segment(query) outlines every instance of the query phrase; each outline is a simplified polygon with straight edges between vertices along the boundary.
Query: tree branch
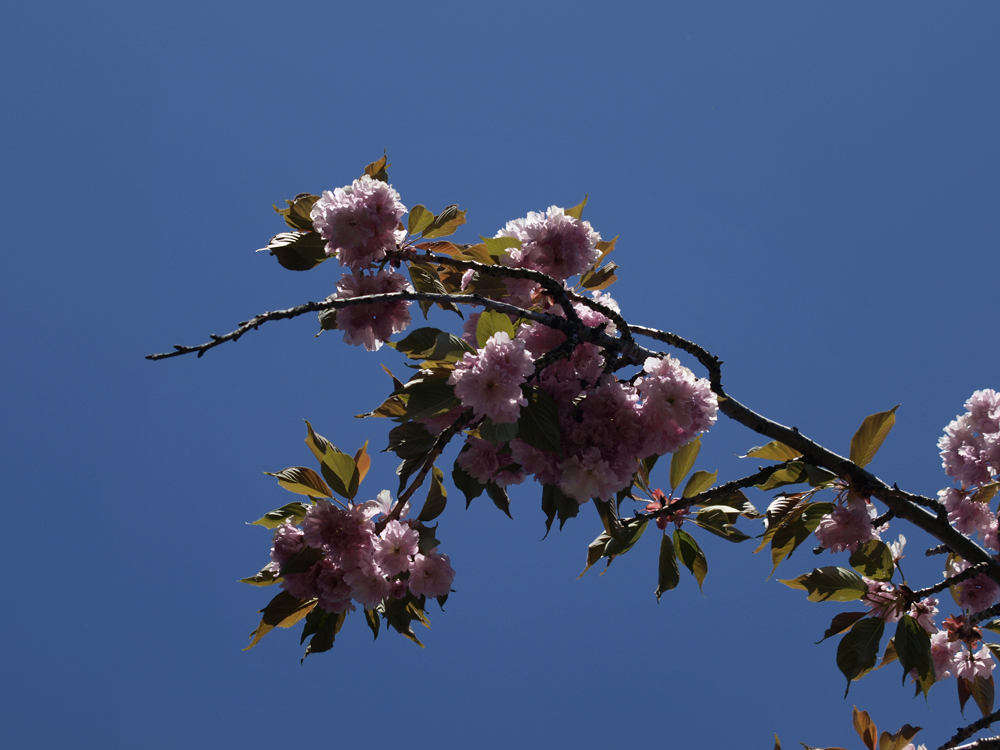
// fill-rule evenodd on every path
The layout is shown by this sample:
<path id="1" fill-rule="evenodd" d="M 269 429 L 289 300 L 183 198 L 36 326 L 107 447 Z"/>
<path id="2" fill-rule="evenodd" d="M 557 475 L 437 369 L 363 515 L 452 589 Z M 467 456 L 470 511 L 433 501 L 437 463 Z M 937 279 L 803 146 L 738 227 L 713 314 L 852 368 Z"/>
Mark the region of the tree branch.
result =
<path id="1" fill-rule="evenodd" d="M 983 729 L 1000 720 L 1000 709 L 967 726 L 959 729 L 950 740 L 936 750 L 955 750 L 961 742 Z M 977 748 L 977 750 L 985 748 L 1000 748 L 1000 737 L 993 737 L 979 740 L 962 748 Z"/>

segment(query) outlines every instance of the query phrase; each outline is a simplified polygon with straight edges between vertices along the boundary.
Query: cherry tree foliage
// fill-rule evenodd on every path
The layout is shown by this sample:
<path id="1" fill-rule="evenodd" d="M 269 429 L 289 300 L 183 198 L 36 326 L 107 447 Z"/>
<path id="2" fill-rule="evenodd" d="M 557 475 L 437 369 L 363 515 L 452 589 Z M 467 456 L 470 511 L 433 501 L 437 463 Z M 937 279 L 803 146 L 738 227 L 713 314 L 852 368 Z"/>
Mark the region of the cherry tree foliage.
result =
<path id="1" fill-rule="evenodd" d="M 659 531 L 657 599 L 679 585 L 685 567 L 701 587 L 709 567 L 698 538 L 708 534 L 769 551 L 774 571 L 796 548 L 807 543 L 836 555 L 838 562 L 780 581 L 816 602 L 856 602 L 854 609 L 834 616 L 822 639 L 840 638 L 835 661 L 847 684 L 896 661 L 918 694 L 953 679 L 962 711 L 971 698 L 983 718 L 960 728 L 940 748 L 1000 748 L 1000 737 L 971 738 L 995 721 L 993 671 L 1000 644 L 985 641 L 985 632 L 1000 633 L 1000 545 L 994 499 L 1000 484 L 1000 393 L 976 390 L 938 442 L 948 485 L 933 499 L 887 484 L 866 469 L 894 425 L 896 408 L 868 416 L 851 439 L 847 458 L 750 409 L 726 393 L 721 359 L 676 334 L 628 323 L 608 290 L 616 282 L 615 239 L 606 240 L 582 217 L 586 204 L 529 213 L 472 245 L 446 241 L 467 219 L 455 204 L 435 213 L 419 204 L 409 209 L 389 183 L 384 156 L 350 184 L 318 195 L 300 194 L 277 211 L 289 227 L 263 247 L 287 270 L 306 271 L 332 260 L 342 268 L 335 292 L 323 301 L 259 315 L 199 346 L 181 346 L 151 359 L 205 352 L 271 321 L 317 313 L 321 331 L 340 332 L 346 345 L 393 348 L 414 373 L 404 382 L 386 369 L 392 385 L 383 403 L 364 416 L 390 419 L 387 450 L 399 458 L 397 488 L 359 494 L 371 466 L 366 444 L 351 455 L 306 425 L 306 443 L 318 467 L 294 466 L 271 475 L 298 497 L 254 522 L 272 531 L 270 561 L 243 583 L 280 590 L 265 607 L 248 649 L 274 628 L 301 624 L 305 655 L 329 650 L 349 614 L 359 611 L 377 639 L 383 624 L 420 645 L 412 623 L 428 624 L 428 600 L 446 603 L 456 574 L 434 522 L 446 508 L 448 493 L 440 460 L 447 445 L 462 443 L 450 471 L 453 484 L 468 504 L 483 494 L 509 516 L 508 486 L 537 481 L 548 531 L 594 505 L 602 531 L 586 550 L 586 568 L 628 553 L 651 526 Z M 769 465 L 720 484 L 717 473 L 694 469 L 702 440 L 722 414 L 770 440 L 744 455 Z M 921 587 L 902 575 L 905 540 L 895 521 L 913 524 L 940 542 L 925 554 L 942 556 L 942 579 Z M 867 712 L 854 710 L 854 727 L 868 750 L 907 750 L 919 729 L 911 726 L 880 734 Z M 414 323 L 416 309 L 426 319 L 434 306 L 454 323 L 454 332 Z M 763 513 L 755 509 L 742 490 L 778 491 Z M 701 378 L 661 346 L 694 361 L 708 373 Z"/>

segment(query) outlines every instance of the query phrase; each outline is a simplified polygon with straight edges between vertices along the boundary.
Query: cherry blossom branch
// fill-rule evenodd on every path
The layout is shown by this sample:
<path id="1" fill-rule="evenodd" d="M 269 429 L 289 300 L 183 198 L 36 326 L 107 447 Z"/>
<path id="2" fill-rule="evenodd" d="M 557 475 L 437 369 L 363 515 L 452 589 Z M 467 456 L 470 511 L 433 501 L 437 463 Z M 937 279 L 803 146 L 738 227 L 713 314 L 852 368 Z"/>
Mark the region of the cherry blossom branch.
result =
<path id="1" fill-rule="evenodd" d="M 936 750 L 958 750 L 959 744 L 981 730 L 1000 720 L 1000 709 L 967 726 L 959 729 L 951 739 Z M 974 748 L 978 750 L 989 748 L 1000 748 L 1000 737 L 983 738 L 962 747 L 962 750 Z"/>
<path id="2" fill-rule="evenodd" d="M 800 452 L 803 458 L 811 464 L 827 469 L 849 482 L 858 495 L 878 498 L 898 517 L 907 521 L 941 541 L 967 561 L 988 564 L 988 576 L 1000 584 L 1000 565 L 985 549 L 950 525 L 944 506 L 938 500 L 900 490 L 897 485 L 889 486 L 883 481 L 852 461 L 831 451 L 800 433 L 797 427 L 787 427 L 758 414 L 727 394 L 722 385 L 721 360 L 696 344 L 676 335 L 641 326 L 632 325 L 631 331 L 669 344 L 694 356 L 708 371 L 712 390 L 719 398 L 719 410 L 734 420 L 763 436 L 776 440 Z"/>
<path id="3" fill-rule="evenodd" d="M 437 459 L 441 454 L 448 443 L 470 420 L 472 416 L 472 409 L 467 410 L 448 427 L 439 434 L 432 447 L 422 463 L 420 471 L 407 489 L 399 495 L 395 503 L 388 514 L 375 524 L 376 534 L 380 534 L 387 524 L 393 520 L 398 520 L 404 506 L 416 490 L 422 485 Z"/>
<path id="4" fill-rule="evenodd" d="M 1000 604 L 997 604 L 979 612 L 970 614 L 967 618 L 967 622 L 972 625 L 975 625 L 983 621 L 1000 615 Z"/>
<path id="5" fill-rule="evenodd" d="M 726 483 L 699 493 L 688 498 L 676 498 L 669 504 L 658 510 L 649 513 L 635 512 L 635 517 L 651 520 L 661 517 L 668 516 L 693 505 L 702 505 L 709 504 L 715 500 L 724 500 L 740 489 L 748 488 L 765 482 L 772 474 L 786 467 L 790 462 L 786 461 L 772 466 L 763 467 L 755 474 L 735 480 Z"/>
<path id="6" fill-rule="evenodd" d="M 939 583 L 929 587 L 912 592 L 913 601 L 919 601 L 942 591 L 956 584 L 974 577 L 982 573 L 988 572 L 989 567 L 987 563 L 977 563 L 954 575 L 945 579 Z"/>
<path id="7" fill-rule="evenodd" d="M 147 359 L 158 360 L 193 353 L 200 357 L 208 350 L 228 341 L 235 341 L 251 330 L 255 330 L 265 323 L 273 320 L 292 319 L 305 314 L 333 309 L 341 309 L 361 304 L 383 303 L 402 300 L 416 301 L 447 302 L 481 306 L 514 315 L 564 331 L 571 336 L 576 335 L 582 341 L 586 341 L 615 350 L 619 348 L 620 340 L 605 333 L 601 330 L 589 328 L 579 322 L 575 324 L 566 318 L 551 314 L 532 311 L 507 303 L 494 300 L 479 294 L 452 295 L 439 293 L 403 291 L 354 297 L 343 299 L 327 299 L 321 302 L 310 302 L 291 308 L 262 313 L 240 323 L 238 328 L 223 336 L 210 334 L 211 341 L 195 346 L 174 345 L 176 351 L 146 355 Z M 658 356 L 662 354 L 637 346 L 633 346 L 632 360 L 638 363 L 648 356 Z"/>

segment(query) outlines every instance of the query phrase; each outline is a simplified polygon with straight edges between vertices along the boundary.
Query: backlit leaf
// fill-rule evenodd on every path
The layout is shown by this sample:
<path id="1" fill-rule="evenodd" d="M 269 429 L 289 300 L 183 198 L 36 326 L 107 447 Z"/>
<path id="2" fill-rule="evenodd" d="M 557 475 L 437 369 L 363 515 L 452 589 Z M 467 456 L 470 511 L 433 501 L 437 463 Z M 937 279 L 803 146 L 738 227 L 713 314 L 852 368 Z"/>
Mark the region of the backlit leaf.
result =
<path id="1" fill-rule="evenodd" d="M 455 233 L 458 227 L 466 223 L 465 216 L 467 211 L 460 211 L 457 205 L 448 205 L 440 214 L 436 216 L 422 233 L 422 238 L 427 239 L 444 237 Z"/>
<path id="2" fill-rule="evenodd" d="M 408 234 L 415 235 L 421 233 L 433 222 L 434 214 L 422 205 L 417 205 L 410 209 L 408 220 Z"/>
<path id="3" fill-rule="evenodd" d="M 278 479 L 280 486 L 295 493 L 313 496 L 332 497 L 332 493 L 323 480 L 315 471 L 306 467 L 290 467 L 276 473 L 268 472 L 263 472 Z"/>
<path id="4" fill-rule="evenodd" d="M 674 588 L 679 584 L 680 576 L 677 560 L 675 556 L 674 547 L 670 535 L 663 533 L 659 555 L 658 574 L 658 583 L 655 593 L 658 602 L 664 592 Z"/>
<path id="5" fill-rule="evenodd" d="M 263 616 L 259 625 L 250 635 L 251 643 L 243 650 L 248 650 L 252 648 L 269 632 L 276 627 L 288 628 L 294 625 L 307 615 L 317 604 L 318 599 L 300 600 L 293 597 L 285 591 L 281 591 L 262 611 Z"/>
<path id="6" fill-rule="evenodd" d="M 582 213 L 585 206 L 586 206 L 589 195 L 588 193 L 581 203 L 569 209 L 566 209 L 564 213 L 568 216 L 570 216 L 578 220 L 582 220 Z"/>
<path id="7" fill-rule="evenodd" d="M 696 540 L 689 534 L 680 529 L 676 529 L 673 533 L 674 548 L 678 559 L 690 570 L 695 577 L 701 590 L 708 571 L 707 560 Z"/>
<path id="8" fill-rule="evenodd" d="M 319 200 L 320 196 L 303 193 L 290 200 L 284 200 L 289 208 L 283 209 L 273 206 L 275 212 L 283 216 L 288 226 L 294 230 L 310 232 L 314 230 L 311 215 L 311 211 L 315 203 Z"/>
<path id="9" fill-rule="evenodd" d="M 360 474 L 353 457 L 338 450 L 330 445 L 322 459 L 321 470 L 323 477 L 334 492 L 351 501 L 354 497 L 358 488 Z"/>
<path id="10" fill-rule="evenodd" d="M 578 515 L 580 505 L 575 499 L 567 497 L 556 485 L 544 485 L 542 495 L 542 509 L 546 516 L 546 537 L 550 530 L 552 523 L 557 516 L 559 519 L 559 528 L 562 529 L 565 521 Z"/>
<path id="11" fill-rule="evenodd" d="M 845 612 L 837 615 L 832 619 L 830 627 L 828 627 L 820 641 L 814 642 L 818 644 L 831 637 L 847 631 L 859 620 L 867 616 L 869 612 Z"/>
<path id="12" fill-rule="evenodd" d="M 789 447 L 778 441 L 773 441 L 763 446 L 754 448 L 745 455 L 739 457 L 744 458 L 751 457 L 777 461 L 786 461 L 798 458 L 802 454 L 798 451 Z"/>
<path id="13" fill-rule="evenodd" d="M 672 492 L 676 490 L 693 467 L 701 446 L 701 440 L 700 436 L 694 439 L 683 446 L 674 453 L 671 459 L 670 474 L 669 478 Z"/>
<path id="14" fill-rule="evenodd" d="M 260 525 L 269 529 L 274 529 L 289 519 L 292 519 L 293 523 L 297 523 L 301 522 L 312 505 L 299 501 L 295 501 L 285 505 L 266 514 L 252 523 L 251 525 Z"/>
<path id="15" fill-rule="evenodd" d="M 424 522 L 430 521 L 438 517 L 445 509 L 447 498 L 447 492 L 443 484 L 443 472 L 436 465 L 432 470 L 428 495 L 423 507 L 418 516 L 417 520 Z"/>
<path id="16" fill-rule="evenodd" d="M 895 566 L 889 546 L 883 542 L 876 539 L 859 546 L 850 556 L 849 563 L 853 568 L 866 577 L 879 581 L 889 581 L 892 577 L 895 570 Z"/>
<path id="17" fill-rule="evenodd" d="M 690 498 L 710 488 L 715 482 L 718 475 L 718 471 L 714 472 L 710 474 L 705 471 L 696 471 L 691 477 L 684 489 L 683 494 L 683 498 Z"/>
<path id="18" fill-rule="evenodd" d="M 306 232 L 295 231 L 278 234 L 271 238 L 267 246 L 256 251 L 267 251 L 276 258 L 281 266 L 289 270 L 300 271 L 310 270 L 329 258 L 325 252 L 326 243 L 318 233 L 310 231 Z"/>
<path id="19" fill-rule="evenodd" d="M 880 640 L 884 631 L 884 621 L 879 618 L 867 618 L 855 624 L 851 631 L 844 636 L 838 645 L 836 661 L 839 669 L 845 676 L 848 682 L 845 697 L 849 691 L 851 681 L 858 679 L 874 668 L 878 653 Z"/>
<path id="20" fill-rule="evenodd" d="M 851 570 L 834 566 L 829 566 L 815 569 L 810 573 L 799 576 L 793 579 L 779 581 L 792 588 L 807 590 L 809 601 L 853 601 L 861 598 L 868 593 L 868 588 L 861 576 Z"/>
<path id="21" fill-rule="evenodd" d="M 877 728 L 867 711 L 860 711 L 854 706 L 853 713 L 853 721 L 855 729 L 862 741 L 869 750 L 876 750 Z"/>
<path id="22" fill-rule="evenodd" d="M 279 582 L 282 578 L 278 569 L 277 563 L 271 562 L 255 575 L 248 578 L 240 579 L 241 582 L 256 586 L 267 586 Z"/>
<path id="23" fill-rule="evenodd" d="M 898 405 L 887 411 L 874 414 L 866 417 L 861 426 L 852 438 L 850 448 L 850 460 L 862 467 L 870 463 L 894 424 L 895 420 L 894 412 L 900 407 Z"/>
<path id="24" fill-rule="evenodd" d="M 479 348 L 482 349 L 490 338 L 497 333 L 502 332 L 506 332 L 512 341 L 515 337 L 515 329 L 509 318 L 506 314 L 490 310 L 482 312 L 478 321 L 476 331 L 476 335 Z"/>

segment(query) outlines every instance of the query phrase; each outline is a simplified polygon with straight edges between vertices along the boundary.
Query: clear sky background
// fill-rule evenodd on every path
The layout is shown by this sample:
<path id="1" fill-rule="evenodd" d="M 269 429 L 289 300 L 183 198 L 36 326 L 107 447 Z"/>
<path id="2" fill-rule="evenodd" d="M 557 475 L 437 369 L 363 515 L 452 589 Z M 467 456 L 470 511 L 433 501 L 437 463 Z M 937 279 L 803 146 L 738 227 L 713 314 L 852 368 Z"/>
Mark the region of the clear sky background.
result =
<path id="1" fill-rule="evenodd" d="M 271 632 L 253 651 L 241 652 L 273 590 L 238 584 L 268 561 L 269 533 L 246 523 L 293 498 L 262 472 L 311 463 L 302 418 L 343 448 L 384 447 L 389 422 L 352 418 L 378 404 L 390 385 L 378 362 L 404 370 L 393 350 L 368 355 L 318 330 L 314 317 L 273 324 L 205 355 L 153 363 L 142 356 L 226 332 L 253 314 L 327 296 L 340 273 L 332 264 L 304 274 L 286 271 L 259 249 L 284 226 L 271 204 L 348 183 L 387 149 L 391 180 L 407 206 L 460 204 L 469 214 L 458 241 L 494 234 L 507 220 L 590 196 L 584 218 L 617 246 L 620 281 L 611 289 L 627 319 L 691 337 L 724 359 L 727 389 L 749 406 L 842 452 L 865 415 L 900 404 L 897 425 L 871 468 L 886 481 L 928 495 L 946 485 L 935 441 L 975 388 L 1000 388 L 996 327 L 1000 145 L 1000 7 L 993 3 L 346 3 L 180 2 L 21 4 L 0 11 L 3 102 L 0 201 L 7 235 L 0 284 L 3 353 L 0 447 L 8 572 L 0 629 L 0 715 L 9 747 L 240 748 L 399 746 L 466 748 L 748 747 L 806 744 L 861 747 L 849 721 L 854 703 L 892 732 L 905 722 L 928 727 L 921 738 L 935 748 L 961 724 L 953 679 L 914 701 L 895 664 L 854 684 L 846 701 L 834 641 L 813 645 L 842 604 L 815 604 L 771 579 L 768 556 L 700 533 L 710 568 L 703 597 L 690 575 L 656 604 L 656 531 L 608 570 L 576 580 L 601 523 L 590 507 L 545 540 L 537 484 L 513 489 L 511 522 L 482 497 L 467 511 L 454 488 L 438 534 L 458 573 L 445 613 L 432 606 L 424 650 L 385 630 L 376 643 L 359 615 L 349 617 L 332 651 L 300 662 L 299 630 Z M 731 480 L 757 468 L 735 456 L 765 440 L 724 418 L 706 439 L 698 466 Z M 919 586 L 935 581 L 942 559 L 925 560 L 926 539 L 897 524 L 910 541 L 903 567 Z M 365 499 L 394 484 L 395 458 L 381 454 L 361 490 Z M 785 579 L 836 560 L 802 549 L 778 570 Z"/>

